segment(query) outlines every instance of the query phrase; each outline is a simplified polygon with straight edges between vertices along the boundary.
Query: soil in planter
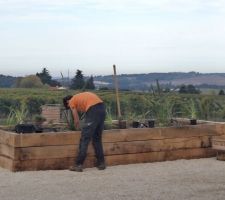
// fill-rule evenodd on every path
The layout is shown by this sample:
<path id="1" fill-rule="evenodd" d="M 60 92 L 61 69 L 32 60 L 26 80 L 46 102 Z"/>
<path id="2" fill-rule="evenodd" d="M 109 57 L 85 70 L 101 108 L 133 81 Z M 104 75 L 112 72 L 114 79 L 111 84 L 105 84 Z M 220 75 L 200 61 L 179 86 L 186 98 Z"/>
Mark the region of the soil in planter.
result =
<path id="1" fill-rule="evenodd" d="M 140 122 L 136 121 L 133 121 L 132 126 L 134 128 L 138 128 L 140 126 Z"/>
<path id="2" fill-rule="evenodd" d="M 43 126 L 38 126 L 31 124 L 20 124 L 16 125 L 14 129 L 11 131 L 16 131 L 14 132 L 22 134 L 25 133 L 34 133 L 51 132 L 56 132 L 65 131 L 69 131 L 69 129 L 65 129 L 65 127 L 58 126 L 56 127 L 50 127 L 46 126 L 42 127 Z"/>
<path id="3" fill-rule="evenodd" d="M 145 123 L 137 122 L 139 121 L 135 121 L 132 123 L 132 127 L 135 128 L 147 128 L 148 127 Z"/>
<path id="4" fill-rule="evenodd" d="M 190 119 L 190 124 L 193 125 L 197 125 L 197 120 L 195 119 Z"/>

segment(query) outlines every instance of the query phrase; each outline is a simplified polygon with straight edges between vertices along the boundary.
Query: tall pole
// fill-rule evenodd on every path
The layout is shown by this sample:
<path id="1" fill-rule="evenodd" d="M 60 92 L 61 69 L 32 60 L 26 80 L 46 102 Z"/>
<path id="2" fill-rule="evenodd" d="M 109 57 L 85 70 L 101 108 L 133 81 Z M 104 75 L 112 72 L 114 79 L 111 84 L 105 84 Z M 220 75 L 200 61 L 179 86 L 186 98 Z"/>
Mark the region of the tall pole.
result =
<path id="1" fill-rule="evenodd" d="M 121 114 L 120 105 L 119 96 L 118 87 L 118 83 L 116 71 L 116 65 L 113 65 L 114 75 L 114 81 L 116 94 L 117 108 L 119 121 L 121 118 Z"/>

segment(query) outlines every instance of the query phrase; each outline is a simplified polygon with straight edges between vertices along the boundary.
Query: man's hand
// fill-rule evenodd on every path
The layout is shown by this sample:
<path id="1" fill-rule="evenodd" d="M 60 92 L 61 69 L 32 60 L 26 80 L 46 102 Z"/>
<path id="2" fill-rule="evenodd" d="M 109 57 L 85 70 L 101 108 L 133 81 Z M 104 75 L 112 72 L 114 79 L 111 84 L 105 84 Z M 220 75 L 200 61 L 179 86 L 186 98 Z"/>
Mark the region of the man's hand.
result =
<path id="1" fill-rule="evenodd" d="M 74 122 L 75 128 L 79 130 L 80 128 L 80 123 L 78 119 L 78 121 L 74 120 Z"/>

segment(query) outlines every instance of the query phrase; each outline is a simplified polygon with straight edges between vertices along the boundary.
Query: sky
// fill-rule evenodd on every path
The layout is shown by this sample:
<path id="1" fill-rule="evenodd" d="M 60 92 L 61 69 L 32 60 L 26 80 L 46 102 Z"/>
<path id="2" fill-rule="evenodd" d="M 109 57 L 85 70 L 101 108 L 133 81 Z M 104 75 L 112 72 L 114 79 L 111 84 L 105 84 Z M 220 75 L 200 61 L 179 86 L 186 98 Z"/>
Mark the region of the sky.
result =
<path id="1" fill-rule="evenodd" d="M 225 0 L 102 0 L 0 0 L 0 74 L 18 76 L 23 76 L 40 72 L 45 66 L 53 77 L 61 74 L 74 76 L 77 69 L 82 70 L 84 75 L 107 75 L 113 73 L 113 64 L 117 65 L 117 74 L 124 74 L 160 72 L 184 72 L 195 71 L 205 73 L 218 72 L 225 72 Z"/>

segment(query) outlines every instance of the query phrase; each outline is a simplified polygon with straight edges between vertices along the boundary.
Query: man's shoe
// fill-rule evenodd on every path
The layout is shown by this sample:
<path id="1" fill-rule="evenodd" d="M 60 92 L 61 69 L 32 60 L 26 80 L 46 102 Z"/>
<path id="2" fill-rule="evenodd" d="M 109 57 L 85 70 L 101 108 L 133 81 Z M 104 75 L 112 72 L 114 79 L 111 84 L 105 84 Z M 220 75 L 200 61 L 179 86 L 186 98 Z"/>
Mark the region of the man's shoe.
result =
<path id="1" fill-rule="evenodd" d="M 72 166 L 68 169 L 71 171 L 83 172 L 83 168 L 82 165 L 75 165 L 73 166 Z"/>
<path id="2" fill-rule="evenodd" d="M 102 164 L 97 165 L 97 167 L 99 170 L 103 170 L 107 168 L 106 167 L 105 163 L 100 163 Z"/>

